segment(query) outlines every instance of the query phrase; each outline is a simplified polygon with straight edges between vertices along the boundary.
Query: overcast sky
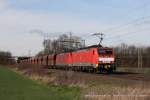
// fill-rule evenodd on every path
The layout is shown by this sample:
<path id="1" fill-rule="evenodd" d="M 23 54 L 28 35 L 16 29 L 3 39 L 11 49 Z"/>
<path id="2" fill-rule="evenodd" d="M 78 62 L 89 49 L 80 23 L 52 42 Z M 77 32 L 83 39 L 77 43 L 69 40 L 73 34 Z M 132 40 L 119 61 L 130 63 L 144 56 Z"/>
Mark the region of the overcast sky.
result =
<path id="1" fill-rule="evenodd" d="M 99 41 L 96 37 L 92 37 L 91 34 L 97 32 L 102 32 L 105 34 L 105 38 L 103 44 L 107 46 L 117 45 L 123 42 L 128 44 L 143 45 L 150 45 L 150 13 L 149 8 L 150 10 L 150 0 L 0 0 L 0 50 L 11 51 L 15 55 L 28 55 L 29 50 L 33 56 L 35 54 L 42 49 L 42 45 L 43 37 L 37 34 L 31 34 L 30 31 L 35 29 L 42 30 L 51 34 L 52 38 L 57 36 L 61 34 L 52 34 L 56 32 L 68 32 L 70 31 L 86 40 L 86 44 L 89 45 L 95 44 Z"/>

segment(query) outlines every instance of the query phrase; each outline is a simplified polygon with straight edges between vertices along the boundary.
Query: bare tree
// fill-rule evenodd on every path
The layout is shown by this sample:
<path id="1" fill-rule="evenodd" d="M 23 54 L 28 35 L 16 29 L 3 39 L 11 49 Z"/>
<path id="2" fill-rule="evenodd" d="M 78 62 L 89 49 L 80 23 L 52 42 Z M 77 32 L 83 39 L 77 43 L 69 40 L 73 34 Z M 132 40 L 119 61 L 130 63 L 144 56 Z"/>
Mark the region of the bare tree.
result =
<path id="1" fill-rule="evenodd" d="M 66 52 L 72 50 L 73 50 L 84 47 L 84 43 L 81 42 L 83 42 L 81 38 L 77 36 L 71 36 L 73 35 L 68 36 L 67 34 L 63 34 L 59 36 L 58 39 L 53 40 L 49 39 L 43 41 L 44 50 L 38 53 L 40 54 L 37 55 L 42 55 L 56 53 Z"/>

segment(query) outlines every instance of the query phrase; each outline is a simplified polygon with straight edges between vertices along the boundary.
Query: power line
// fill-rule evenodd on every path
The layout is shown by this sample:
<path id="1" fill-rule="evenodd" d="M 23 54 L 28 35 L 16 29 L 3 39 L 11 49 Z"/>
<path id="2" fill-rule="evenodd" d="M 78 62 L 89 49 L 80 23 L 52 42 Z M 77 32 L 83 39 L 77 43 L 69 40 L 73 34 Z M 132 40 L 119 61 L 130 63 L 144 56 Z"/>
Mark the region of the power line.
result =
<path id="1" fill-rule="evenodd" d="M 120 29 L 128 26 L 129 28 L 129 25 L 136 23 L 142 20 L 144 20 L 150 18 L 150 16 L 146 16 L 139 18 L 127 23 L 123 24 L 122 24 L 118 26 L 113 27 L 103 31 L 106 32 L 106 33 L 110 31 L 116 30 L 119 30 Z M 148 3 L 145 4 L 138 8 L 144 8 L 150 4 Z M 113 36 L 116 37 L 120 37 L 120 35 L 116 35 L 118 36 Z M 144 21 L 145 24 L 147 21 Z M 116 31 L 118 32 L 120 31 Z M 136 8 L 136 10 L 137 10 L 137 9 Z M 131 11 L 130 10 L 130 12 L 131 12 Z M 142 23 L 143 23 L 143 22 L 142 21 Z M 127 32 L 127 34 L 128 34 L 128 33 Z M 126 35 L 126 34 L 125 33 L 125 35 Z"/>
<path id="2" fill-rule="evenodd" d="M 125 35 L 123 40 L 121 37 L 110 39 L 105 40 L 105 43 L 107 43 L 111 42 L 112 44 L 112 42 L 117 43 L 123 43 L 127 40 L 125 39 L 130 39 L 128 38 L 132 39 L 134 38 L 138 39 L 136 41 L 138 42 L 135 42 L 139 44 L 139 40 L 140 42 L 139 38 L 136 38 L 137 37 L 132 35 L 136 35 L 137 34 L 132 34 L 130 35 Z M 136 33 L 138 33 L 137 31 Z M 150 32 L 150 31 L 149 30 L 149 32 Z M 148 33 L 147 32 L 147 34 L 148 34 Z"/>
<path id="3" fill-rule="evenodd" d="M 131 32 L 129 32 L 122 34 L 111 37 L 106 38 L 106 39 L 110 39 L 117 38 L 123 36 L 131 35 L 142 31 L 150 30 L 150 27 L 148 27 L 143 29 L 142 29 Z"/>
<path id="4" fill-rule="evenodd" d="M 137 26 L 138 26 L 142 27 L 139 25 L 145 25 L 143 24 L 147 25 L 150 24 L 150 20 L 145 20 L 147 21 L 143 21 L 139 23 L 137 22 L 138 23 L 133 23 L 132 27 L 131 25 L 129 25 L 125 27 L 120 28 L 116 31 L 110 33 L 112 34 L 113 33 L 117 34 L 115 33 L 120 33 L 120 32 L 125 30 L 125 31 L 130 29 L 134 29 L 136 25 Z"/>
<path id="5" fill-rule="evenodd" d="M 114 39 L 118 41 L 118 38 L 121 43 L 122 41 L 124 40 L 119 38 L 124 37 L 134 35 L 137 33 L 144 31 L 149 31 L 150 29 L 149 27 L 146 27 L 146 28 L 135 31 L 131 32 L 129 32 L 122 34 L 109 37 L 106 37 L 107 41 Z M 131 36 L 130 38 L 132 38 Z"/>
<path id="6" fill-rule="evenodd" d="M 106 37 L 106 40 L 109 41 L 111 40 L 111 42 L 114 38 L 116 40 L 121 39 L 121 37 L 127 38 L 125 37 L 129 36 L 133 36 L 129 38 L 132 38 L 137 37 L 132 35 L 138 35 L 135 33 L 143 32 L 141 31 L 146 32 L 148 31 L 149 33 L 150 29 L 149 27 L 142 29 L 131 32 L 129 32 L 115 36 L 110 37 Z"/>
<path id="7" fill-rule="evenodd" d="M 150 18 L 150 16 L 147 16 L 139 18 L 127 23 L 119 25 L 120 26 L 113 27 L 109 29 L 105 30 L 104 31 L 104 32 L 108 32 L 113 30 L 118 29 L 125 26 L 132 24 L 140 20 L 147 19 L 145 18 Z"/>
<path id="8" fill-rule="evenodd" d="M 124 24 L 121 24 L 121 25 L 110 28 L 107 29 L 102 32 L 108 32 L 119 28 L 125 26 L 129 25 L 139 20 L 140 20 L 144 19 L 148 17 L 149 19 L 150 16 L 145 16 L 147 17 L 142 16 L 144 17 L 139 18 Z M 146 6 L 150 5 L 150 1 L 146 3 L 145 3 L 140 7 L 137 7 L 136 10 L 136 12 L 138 8 L 139 9 L 140 8 L 140 9 L 143 8 L 148 7 Z M 128 11 L 128 12 L 132 12 L 130 11 L 132 10 Z M 130 15 L 126 15 L 124 16 L 128 16 Z M 140 10 L 138 10 L 138 11 L 139 11 Z"/>
<path id="9" fill-rule="evenodd" d="M 144 19 L 147 19 L 150 18 L 150 16 L 145 16 L 146 17 L 139 18 L 133 21 L 128 23 L 130 23 L 123 24 L 117 27 L 115 27 L 115 29 L 118 29 L 119 28 L 120 29 L 121 27 L 120 26 L 124 26 L 125 25 L 129 26 L 129 25 L 136 23 L 137 21 L 144 20 Z M 85 38 L 86 37 L 86 38 L 92 35 L 91 35 L 89 33 L 81 35 L 81 37 L 83 36 Z M 116 36 L 113 36 L 108 38 L 116 38 L 122 36 L 122 35 L 116 35 Z M 130 34 L 130 33 L 134 33 L 137 32 L 136 30 L 135 32 L 129 32 L 124 34 L 124 35 Z M 146 21 L 143 22 L 146 23 Z M 114 30 L 114 28 L 111 29 Z M 87 35 L 87 34 L 89 34 Z M 148 21 L 147 22 L 148 22 Z M 119 27 L 120 27 L 120 28 Z M 108 31 L 109 31 L 109 30 Z M 140 31 L 140 30 L 139 30 Z M 142 31 L 143 31 L 143 30 Z M 119 32 L 119 31 L 118 31 Z"/>

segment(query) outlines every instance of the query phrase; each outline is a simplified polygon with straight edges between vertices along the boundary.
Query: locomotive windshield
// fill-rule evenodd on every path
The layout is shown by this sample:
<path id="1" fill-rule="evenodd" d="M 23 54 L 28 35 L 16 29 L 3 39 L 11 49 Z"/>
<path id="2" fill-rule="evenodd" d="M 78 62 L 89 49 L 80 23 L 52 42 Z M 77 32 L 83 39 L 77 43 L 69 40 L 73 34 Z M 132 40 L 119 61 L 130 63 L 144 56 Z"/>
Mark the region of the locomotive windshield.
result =
<path id="1" fill-rule="evenodd" d="M 113 54 L 113 51 L 111 50 L 107 50 L 101 49 L 100 51 L 99 49 L 99 54 L 103 55 L 106 54 L 104 55 L 109 55 Z"/>

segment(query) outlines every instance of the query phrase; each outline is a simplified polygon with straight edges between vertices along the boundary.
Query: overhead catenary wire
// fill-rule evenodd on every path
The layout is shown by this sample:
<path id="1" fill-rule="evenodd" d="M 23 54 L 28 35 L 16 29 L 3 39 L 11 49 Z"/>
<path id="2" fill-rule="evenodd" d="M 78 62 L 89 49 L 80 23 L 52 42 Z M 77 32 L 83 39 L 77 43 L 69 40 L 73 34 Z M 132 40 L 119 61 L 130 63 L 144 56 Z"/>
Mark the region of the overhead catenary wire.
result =
<path id="1" fill-rule="evenodd" d="M 148 18 L 150 18 L 150 14 L 149 16 L 145 16 L 134 20 L 124 24 L 122 24 L 118 26 L 105 30 L 102 32 L 107 32 L 117 29 L 118 31 L 118 29 L 126 26 L 137 22 L 137 21 L 142 20 Z"/>
<path id="2" fill-rule="evenodd" d="M 132 26 L 135 25 L 133 26 L 138 25 L 136 26 L 143 24 L 147 23 L 147 25 L 150 21 L 146 19 L 149 19 L 150 17 L 150 16 L 144 16 L 140 18 L 138 18 L 136 19 L 127 23 L 119 25 L 120 26 L 116 26 L 103 31 L 103 32 L 107 34 L 107 32 L 111 32 L 111 34 L 115 31 L 117 30 L 118 31 L 114 33 L 116 34 L 118 32 L 119 33 L 120 32 L 121 34 L 121 30 L 125 29 L 129 30 L 126 28 L 130 28 L 132 24 Z M 135 32 L 129 32 L 122 35 L 120 35 L 110 36 L 109 39 L 117 38 L 121 38 L 119 37 L 127 35 L 134 33 L 138 32 L 137 31 Z M 140 8 L 146 8 L 144 7 L 150 4 L 150 3 L 146 3 L 148 4 L 144 4 L 143 7 Z M 143 21 L 141 22 L 139 21 Z M 138 23 L 140 22 L 140 24 Z"/>
<path id="3" fill-rule="evenodd" d="M 100 32 L 104 32 L 102 33 L 107 34 L 107 32 L 111 32 L 112 34 L 112 31 L 121 29 L 128 26 L 128 27 L 131 27 L 128 25 L 130 25 L 134 24 L 142 20 L 144 20 L 150 18 L 150 16 L 143 16 L 145 17 L 138 18 L 130 22 L 124 24 L 118 25 L 120 26 L 113 27 L 103 31 L 98 31 Z M 86 34 L 80 35 L 81 37 L 86 38 L 90 37 L 92 35 L 88 33 Z M 141 9 L 145 8 L 145 5 L 149 5 L 149 3 L 145 3 L 147 4 L 143 4 L 142 6 L 138 7 L 137 7 L 136 6 L 136 10 L 137 12 L 137 8 L 139 9 Z M 120 35 L 117 35 L 115 36 L 112 37 L 114 38 L 120 37 Z M 130 32 L 126 34 L 125 35 L 130 34 Z M 116 32 L 120 32 L 122 31 L 118 31 Z M 111 36 L 109 39 L 112 38 Z M 122 36 L 124 35 L 121 35 L 121 37 Z M 131 13 L 131 12 L 130 11 L 130 13 Z M 140 23 L 138 23 L 138 24 L 139 24 Z M 93 33 L 94 33 L 94 32 L 93 31 Z M 106 38 L 107 38 L 107 37 L 106 36 Z"/>
<path id="4" fill-rule="evenodd" d="M 150 14 L 149 16 L 144 16 L 140 18 L 138 18 L 136 19 L 123 24 L 118 25 L 110 28 L 105 29 L 101 32 L 109 32 L 120 28 L 131 24 L 137 21 L 142 20 L 146 18 L 150 18 Z M 149 1 L 145 3 L 138 7 L 136 7 L 135 11 L 139 11 L 138 12 L 140 11 L 136 9 L 141 9 L 145 8 L 150 5 L 150 1 L 148 0 Z M 134 12 L 130 10 L 129 12 L 128 10 L 128 13 L 131 12 L 129 13 L 133 12 L 132 13 Z M 124 15 L 127 16 L 129 16 L 129 14 Z"/>
<path id="5" fill-rule="evenodd" d="M 142 29 L 130 32 L 122 33 L 121 35 L 121 33 L 117 35 L 107 37 L 104 39 L 109 39 L 110 40 L 116 38 L 116 39 L 124 36 L 130 35 L 143 31 L 150 30 L 150 28 L 148 27 L 143 29 Z M 150 19 L 150 16 L 149 17 Z M 112 33 L 111 32 L 111 34 L 112 34 Z"/>
<path id="6" fill-rule="evenodd" d="M 123 36 L 131 35 L 136 33 L 148 30 L 150 30 L 150 27 L 146 27 L 146 28 L 134 31 L 125 33 L 118 35 L 106 38 L 106 39 L 110 39 L 117 38 Z"/>
<path id="7" fill-rule="evenodd" d="M 121 36 L 119 36 L 116 38 L 109 39 L 105 39 L 105 43 L 114 42 L 122 43 L 126 41 L 126 40 L 130 38 L 131 39 L 135 38 L 134 39 L 134 40 L 137 39 L 135 40 L 139 42 L 140 41 L 139 38 L 136 37 L 138 32 L 141 32 L 139 31 L 138 31 L 133 34 Z M 150 30 L 148 30 L 144 32 L 146 33 L 144 34 L 149 34 L 150 32 Z M 124 39 L 123 40 L 123 38 L 124 38 Z"/>
<path id="8" fill-rule="evenodd" d="M 114 31 L 114 30 L 120 30 L 121 29 L 121 30 L 124 29 L 126 27 L 127 30 L 128 27 L 131 27 L 131 25 L 134 25 L 134 24 L 138 26 L 138 25 L 145 24 L 145 23 L 150 22 L 150 21 L 147 20 L 148 19 L 150 18 L 150 15 L 149 16 L 144 16 L 136 19 L 137 19 L 130 21 L 127 23 L 116 26 L 115 27 L 110 28 L 103 31 L 100 31 L 100 32 L 103 32 L 104 34 L 107 34 L 107 32 L 111 32 L 111 33 L 114 33 L 112 31 Z M 150 4 L 148 3 L 142 5 L 141 7 L 138 7 L 136 8 L 137 11 L 137 8 L 140 8 L 141 9 L 141 8 L 144 8 Z M 90 35 L 84 34 L 82 35 L 83 37 L 89 37 Z M 120 35 L 119 36 L 118 35 L 117 36 L 113 36 L 113 37 L 119 37 Z M 118 33 L 122 31 L 117 31 Z M 126 34 L 130 34 L 130 32 Z M 141 23 L 140 21 L 142 21 Z M 125 34 L 125 35 L 127 35 Z M 146 21 L 145 20 L 146 20 Z M 139 22 L 140 22 L 140 23 Z"/>
<path id="9" fill-rule="evenodd" d="M 124 31 L 138 27 L 142 27 L 146 25 L 150 24 L 150 19 L 148 20 L 143 20 L 143 21 L 139 23 L 139 22 L 131 24 L 125 27 L 123 27 L 115 31 L 112 31 L 111 34 L 113 33 L 118 34 L 123 31 Z"/>

